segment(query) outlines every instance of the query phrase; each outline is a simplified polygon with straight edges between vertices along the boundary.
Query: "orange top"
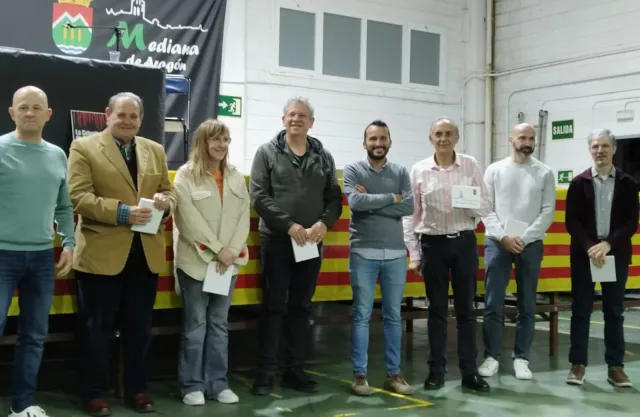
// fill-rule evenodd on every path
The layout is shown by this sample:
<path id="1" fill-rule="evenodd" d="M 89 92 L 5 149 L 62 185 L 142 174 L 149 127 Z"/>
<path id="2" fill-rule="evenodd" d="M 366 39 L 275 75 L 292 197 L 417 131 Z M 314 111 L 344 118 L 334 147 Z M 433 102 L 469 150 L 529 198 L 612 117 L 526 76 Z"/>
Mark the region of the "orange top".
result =
<path id="1" fill-rule="evenodd" d="M 216 183 L 220 196 L 221 202 L 223 199 L 223 179 L 220 171 L 214 170 L 211 171 L 211 172 L 216 181 Z"/>

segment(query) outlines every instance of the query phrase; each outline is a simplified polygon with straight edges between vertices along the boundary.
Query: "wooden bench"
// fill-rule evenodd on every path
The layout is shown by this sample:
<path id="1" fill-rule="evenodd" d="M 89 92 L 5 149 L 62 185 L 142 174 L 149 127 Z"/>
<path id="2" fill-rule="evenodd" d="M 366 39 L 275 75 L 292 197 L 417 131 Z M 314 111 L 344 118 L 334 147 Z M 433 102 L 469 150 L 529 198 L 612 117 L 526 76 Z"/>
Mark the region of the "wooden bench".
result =
<path id="1" fill-rule="evenodd" d="M 549 338 L 549 356 L 556 356 L 558 351 L 558 313 L 571 310 L 571 304 L 560 302 L 560 292 L 541 294 L 549 299 L 547 303 L 537 303 L 536 313 L 541 316 L 550 323 Z M 251 329 L 256 327 L 259 310 L 259 306 L 232 306 L 230 317 L 234 317 L 234 312 L 244 311 L 240 319 L 230 320 L 229 325 L 229 331 Z M 407 332 L 413 332 L 413 320 L 428 319 L 428 311 L 426 306 L 419 305 L 414 301 L 423 299 L 406 298 L 402 310 L 402 318 L 405 323 Z M 348 324 L 352 321 L 352 314 L 334 314 L 332 315 L 316 315 L 309 320 L 312 325 Z M 75 328 L 67 331 L 50 332 L 45 343 L 67 342 L 73 341 L 75 337 Z M 174 325 L 158 325 L 153 327 L 152 332 L 153 336 L 181 334 L 182 327 L 178 320 Z M 517 305 L 507 299 L 503 310 L 504 316 L 515 316 L 517 312 Z M 17 335 L 12 334 L 0 337 L 0 345 L 12 345 L 16 343 Z M 624 304 L 624 308 L 640 307 L 640 298 L 626 298 Z M 382 320 L 380 305 L 377 301 L 371 319 L 374 323 Z M 480 295 L 476 300 L 477 305 L 476 314 L 481 317 L 484 309 L 477 306 L 484 300 Z M 598 300 L 593 305 L 593 311 L 602 310 L 602 302 Z M 351 305 L 350 301 L 322 302 L 329 304 Z M 179 308 L 171 310 L 158 310 L 165 312 L 180 312 Z M 451 315 L 455 312 L 452 304 L 450 308 Z M 115 331 L 113 337 L 119 337 L 119 333 Z"/>

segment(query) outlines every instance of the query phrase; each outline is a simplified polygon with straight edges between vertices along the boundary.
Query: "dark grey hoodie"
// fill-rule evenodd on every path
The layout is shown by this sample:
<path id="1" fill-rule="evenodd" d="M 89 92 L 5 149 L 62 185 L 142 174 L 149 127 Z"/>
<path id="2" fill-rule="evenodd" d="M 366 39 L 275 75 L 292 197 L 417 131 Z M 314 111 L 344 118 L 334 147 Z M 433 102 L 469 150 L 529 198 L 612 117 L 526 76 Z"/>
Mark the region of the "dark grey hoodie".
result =
<path id="1" fill-rule="evenodd" d="M 262 235 L 287 237 L 289 228 L 296 223 L 308 229 L 320 219 L 330 230 L 342 214 L 342 193 L 338 181 L 334 159 L 318 139 L 307 136 L 307 153 L 301 165 L 286 144 L 284 129 L 270 141 L 260 146 L 255 155 L 250 175 L 250 196 L 252 205 L 260 217 L 259 228 Z"/>

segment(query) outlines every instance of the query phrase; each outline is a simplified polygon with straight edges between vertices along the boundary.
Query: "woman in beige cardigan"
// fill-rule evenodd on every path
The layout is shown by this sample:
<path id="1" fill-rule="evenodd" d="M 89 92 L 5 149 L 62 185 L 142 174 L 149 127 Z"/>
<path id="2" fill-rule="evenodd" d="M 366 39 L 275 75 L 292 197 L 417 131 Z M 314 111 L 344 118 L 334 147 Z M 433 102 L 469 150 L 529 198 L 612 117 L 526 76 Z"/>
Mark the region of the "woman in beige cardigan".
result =
<path id="1" fill-rule="evenodd" d="M 178 201 L 174 217 L 174 266 L 177 278 L 176 288 L 182 297 L 184 307 L 184 333 L 180 356 L 179 377 L 183 402 L 188 405 L 203 405 L 206 397 L 224 403 L 238 403 L 238 396 L 229 389 L 227 378 L 228 362 L 228 312 L 231 304 L 233 288 L 241 266 L 248 263 L 247 241 L 250 225 L 250 203 L 244 175 L 227 163 L 230 138 L 228 126 L 216 120 L 207 120 L 200 125 L 194 134 L 193 148 L 188 162 L 177 171 L 174 181 L 174 186 Z M 219 273 L 225 273 L 228 268 L 232 268 L 232 279 L 228 296 L 202 292 L 207 266 L 214 261 Z"/>

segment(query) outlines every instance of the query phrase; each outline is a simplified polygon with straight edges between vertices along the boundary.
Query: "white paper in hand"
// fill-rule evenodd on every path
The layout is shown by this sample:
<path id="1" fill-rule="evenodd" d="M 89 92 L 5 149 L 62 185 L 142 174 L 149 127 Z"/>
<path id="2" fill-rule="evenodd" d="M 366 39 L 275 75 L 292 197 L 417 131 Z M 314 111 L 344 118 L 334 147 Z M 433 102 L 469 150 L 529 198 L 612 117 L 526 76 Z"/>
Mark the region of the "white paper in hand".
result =
<path id="1" fill-rule="evenodd" d="M 451 191 L 451 195 L 452 207 L 455 208 L 480 209 L 481 205 L 481 198 L 480 187 L 474 186 L 452 185 Z"/>
<path id="2" fill-rule="evenodd" d="M 528 228 L 528 223 L 517 220 L 507 220 L 505 224 L 504 232 L 505 230 L 505 235 L 513 237 L 522 237 Z"/>
<path id="3" fill-rule="evenodd" d="M 203 291 L 209 293 L 221 295 L 225 296 L 229 296 L 233 274 L 233 266 L 228 267 L 223 274 L 217 273 L 217 262 L 210 262 L 207 266 L 205 278 L 203 284 Z"/>
<path id="4" fill-rule="evenodd" d="M 613 255 L 605 256 L 605 264 L 600 268 L 596 267 L 590 260 L 590 265 L 592 280 L 592 282 L 616 282 L 617 278 L 615 266 L 615 258 Z"/>
<path id="5" fill-rule="evenodd" d="M 158 231 L 161 221 L 162 221 L 163 211 L 155 208 L 153 200 L 144 198 L 141 198 L 138 207 L 143 208 L 148 208 L 152 210 L 152 216 L 148 223 L 144 225 L 131 225 L 131 231 L 150 234 L 156 234 Z"/>
<path id="6" fill-rule="evenodd" d="M 319 257 L 319 252 L 317 243 L 309 242 L 301 246 L 297 244 L 295 240 L 292 237 L 291 240 L 295 259 L 296 263 Z"/>

